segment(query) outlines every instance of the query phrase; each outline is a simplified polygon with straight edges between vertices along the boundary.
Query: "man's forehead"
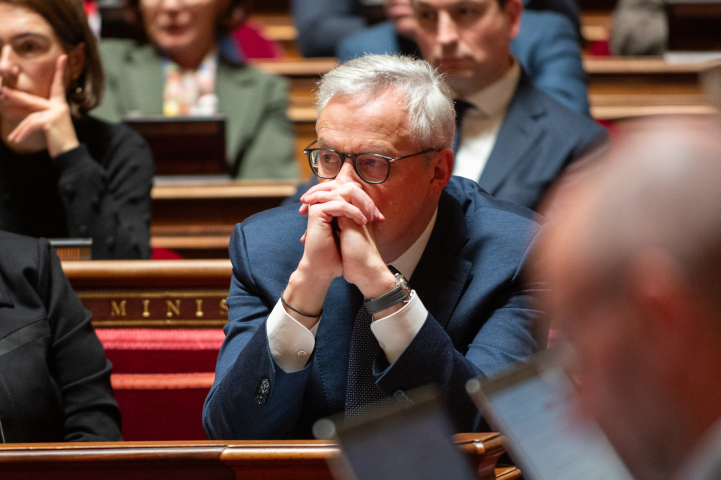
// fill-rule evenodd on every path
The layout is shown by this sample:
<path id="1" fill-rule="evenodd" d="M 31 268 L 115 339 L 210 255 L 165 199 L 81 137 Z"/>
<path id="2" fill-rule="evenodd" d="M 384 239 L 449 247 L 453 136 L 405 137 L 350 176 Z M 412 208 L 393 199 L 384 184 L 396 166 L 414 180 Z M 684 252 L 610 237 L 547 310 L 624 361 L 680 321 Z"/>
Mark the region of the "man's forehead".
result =
<path id="1" fill-rule="evenodd" d="M 369 115 L 363 115 L 363 112 L 345 104 L 329 104 L 321 113 L 317 124 L 318 148 L 328 148 L 351 154 L 366 153 L 374 153 L 387 156 L 396 156 L 400 147 L 409 141 L 407 119 L 400 116 L 397 111 L 389 112 L 386 116 L 377 109 L 368 110 Z"/>

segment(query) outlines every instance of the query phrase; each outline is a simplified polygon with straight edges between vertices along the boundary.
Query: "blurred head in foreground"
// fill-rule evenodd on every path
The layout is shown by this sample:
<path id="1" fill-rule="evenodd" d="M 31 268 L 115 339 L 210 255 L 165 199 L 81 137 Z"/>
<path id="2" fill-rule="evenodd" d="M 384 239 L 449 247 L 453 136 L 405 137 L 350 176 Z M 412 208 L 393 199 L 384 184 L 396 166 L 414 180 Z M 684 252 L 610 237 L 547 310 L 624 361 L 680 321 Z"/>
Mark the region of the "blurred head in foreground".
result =
<path id="1" fill-rule="evenodd" d="M 668 478 L 682 468 L 685 478 L 719 478 L 721 463 L 721 124 L 716 117 L 679 117 L 643 121 L 631 126 L 627 136 L 614 147 L 605 166 L 565 193 L 561 211 L 542 248 L 542 274 L 550 279 L 549 308 L 556 323 L 575 352 L 579 404 L 583 412 L 597 420 L 638 480 Z M 701 470 L 693 477 L 689 465 Z"/>

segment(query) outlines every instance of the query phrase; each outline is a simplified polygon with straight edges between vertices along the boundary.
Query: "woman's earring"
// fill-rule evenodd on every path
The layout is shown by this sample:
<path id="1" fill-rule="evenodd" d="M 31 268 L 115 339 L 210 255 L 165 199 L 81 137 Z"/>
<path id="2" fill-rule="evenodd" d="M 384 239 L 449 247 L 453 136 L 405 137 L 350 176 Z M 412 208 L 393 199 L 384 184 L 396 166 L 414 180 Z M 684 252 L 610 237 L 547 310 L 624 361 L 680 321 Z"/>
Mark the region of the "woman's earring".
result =
<path id="1" fill-rule="evenodd" d="M 75 94 L 78 95 L 82 94 L 83 90 L 84 89 L 80 86 L 77 86 L 75 90 Z"/>

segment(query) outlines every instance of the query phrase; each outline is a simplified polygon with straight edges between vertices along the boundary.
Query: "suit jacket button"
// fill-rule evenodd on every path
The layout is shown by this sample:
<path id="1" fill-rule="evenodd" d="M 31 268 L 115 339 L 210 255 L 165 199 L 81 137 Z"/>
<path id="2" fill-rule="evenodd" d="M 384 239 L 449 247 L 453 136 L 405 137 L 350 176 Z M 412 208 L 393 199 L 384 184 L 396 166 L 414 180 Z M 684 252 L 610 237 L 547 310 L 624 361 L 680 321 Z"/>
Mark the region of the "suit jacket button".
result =
<path id="1" fill-rule="evenodd" d="M 269 393 L 270 387 L 270 382 L 268 378 L 263 378 L 260 383 L 260 384 L 258 388 L 258 393 L 262 395 L 266 395 Z"/>
<path id="2" fill-rule="evenodd" d="M 393 398 L 399 403 L 411 403 L 411 399 L 407 396 L 403 390 L 399 389 L 393 393 Z"/>
<path id="3" fill-rule="evenodd" d="M 265 395 L 260 395 L 260 394 L 256 396 L 256 402 L 260 405 L 266 404 L 267 398 Z"/>

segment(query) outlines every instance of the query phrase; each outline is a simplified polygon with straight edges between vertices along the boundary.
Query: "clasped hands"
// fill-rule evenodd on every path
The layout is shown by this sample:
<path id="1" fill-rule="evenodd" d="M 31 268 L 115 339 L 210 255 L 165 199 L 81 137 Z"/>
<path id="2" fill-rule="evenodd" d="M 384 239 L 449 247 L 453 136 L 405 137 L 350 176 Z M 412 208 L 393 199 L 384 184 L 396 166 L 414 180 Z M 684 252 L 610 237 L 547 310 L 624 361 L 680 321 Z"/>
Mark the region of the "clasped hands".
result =
<path id="1" fill-rule="evenodd" d="M 319 312 L 330 284 L 334 278 L 342 276 L 350 283 L 355 284 L 366 298 L 376 298 L 395 288 L 395 278 L 384 262 L 375 243 L 374 230 L 385 218 L 361 184 L 353 181 L 341 183 L 338 179 L 321 183 L 313 187 L 301 197 L 300 213 L 308 216 L 308 227 L 301 240 L 305 244 L 304 254 L 286 289 L 285 298 L 290 304 L 304 312 Z M 294 318 L 310 328 L 316 321 L 290 313 Z M 333 230 L 333 219 L 337 220 L 339 243 L 335 240 Z"/>
<path id="2" fill-rule="evenodd" d="M 56 62 L 56 67 L 51 85 L 49 98 L 45 98 L 2 85 L 0 92 L 0 111 L 12 110 L 25 112 L 24 117 L 10 133 L 6 140 L 10 146 L 20 146 L 29 139 L 31 135 L 37 132 L 43 133 L 45 143 L 44 147 L 48 149 L 49 155 L 53 158 L 60 154 L 77 147 L 79 143 L 72 121 L 70 108 L 66 99 L 66 91 L 64 81 L 64 74 L 67 61 L 67 55 L 60 55 Z M 16 118 L 23 118 L 18 114 Z"/>

